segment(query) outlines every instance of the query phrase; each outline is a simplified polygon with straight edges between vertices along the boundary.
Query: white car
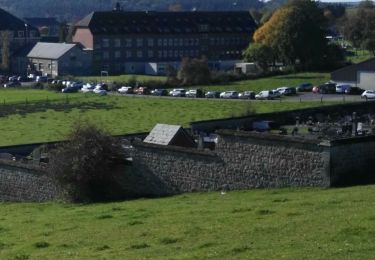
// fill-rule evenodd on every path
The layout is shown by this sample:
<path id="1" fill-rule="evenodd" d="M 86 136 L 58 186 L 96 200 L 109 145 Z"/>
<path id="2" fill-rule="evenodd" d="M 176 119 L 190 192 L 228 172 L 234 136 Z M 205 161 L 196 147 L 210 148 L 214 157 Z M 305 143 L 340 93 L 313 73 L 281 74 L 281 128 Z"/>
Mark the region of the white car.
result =
<path id="1" fill-rule="evenodd" d="M 169 95 L 173 97 L 185 97 L 186 95 L 186 90 L 184 89 L 173 89 L 173 90 L 169 92 Z"/>
<path id="2" fill-rule="evenodd" d="M 361 94 L 361 98 L 370 99 L 371 99 L 375 98 L 375 90 L 366 90 Z"/>
<path id="3" fill-rule="evenodd" d="M 81 92 L 85 93 L 92 92 L 93 92 L 93 91 L 95 88 L 95 86 L 94 86 L 89 83 L 86 84 L 82 86 L 84 87 L 81 88 Z"/>
<path id="4" fill-rule="evenodd" d="M 133 89 L 132 87 L 128 86 L 122 86 L 122 87 L 118 89 L 118 92 L 121 94 L 128 94 L 132 93 Z"/>
<path id="5" fill-rule="evenodd" d="M 230 99 L 230 98 L 234 99 L 238 98 L 239 94 L 237 91 L 224 91 L 226 92 L 222 92 L 220 95 L 220 98 L 225 98 Z"/>
<path id="6" fill-rule="evenodd" d="M 256 99 L 272 99 L 276 97 L 277 97 L 274 92 L 275 91 L 264 90 L 266 91 L 262 91 L 260 92 L 256 95 L 255 96 Z"/>
<path id="7" fill-rule="evenodd" d="M 106 95 L 107 93 L 107 91 L 103 89 L 102 89 L 100 85 L 97 85 L 93 91 L 93 93 L 100 95 Z"/>

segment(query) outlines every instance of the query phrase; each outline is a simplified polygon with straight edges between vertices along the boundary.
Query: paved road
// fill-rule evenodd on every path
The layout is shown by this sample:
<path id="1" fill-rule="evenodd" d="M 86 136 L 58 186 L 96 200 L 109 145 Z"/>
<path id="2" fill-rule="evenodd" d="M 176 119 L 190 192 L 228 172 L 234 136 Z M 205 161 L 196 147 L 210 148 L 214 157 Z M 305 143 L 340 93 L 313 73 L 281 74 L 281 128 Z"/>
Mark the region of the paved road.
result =
<path id="1" fill-rule="evenodd" d="M 262 100 L 262 102 L 276 102 L 291 101 L 295 102 L 314 101 L 325 101 L 348 102 L 364 102 L 367 100 L 361 99 L 360 95 L 353 95 L 331 94 L 324 94 L 304 93 L 295 96 L 283 97 L 281 99 L 267 100 Z M 112 95 L 123 96 L 127 96 L 137 98 L 147 98 L 170 99 L 185 100 L 188 99 L 193 100 L 197 98 L 177 97 L 163 96 L 141 95 L 127 94 L 111 93 Z M 242 99 L 216 99 L 198 98 L 200 100 L 204 100 L 227 101 L 250 102 L 254 100 Z"/>

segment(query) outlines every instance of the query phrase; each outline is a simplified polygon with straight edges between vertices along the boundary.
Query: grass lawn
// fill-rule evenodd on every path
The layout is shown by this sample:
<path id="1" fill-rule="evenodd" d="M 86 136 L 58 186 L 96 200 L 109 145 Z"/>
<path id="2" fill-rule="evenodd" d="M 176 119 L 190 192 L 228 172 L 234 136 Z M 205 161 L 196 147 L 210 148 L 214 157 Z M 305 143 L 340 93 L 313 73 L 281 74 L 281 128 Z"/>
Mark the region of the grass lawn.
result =
<path id="1" fill-rule="evenodd" d="M 163 199 L 149 199 L 115 203 L 86 205 L 79 205 L 52 203 L 44 204 L 0 204 L 0 259 L 167 259 L 373 259 L 375 252 L 375 202 L 373 198 L 375 185 L 342 189 L 285 189 L 244 191 L 232 192 L 222 195 L 218 192 L 208 193 L 187 194 Z"/>
<path id="2" fill-rule="evenodd" d="M 162 76 L 158 76 L 140 75 L 121 75 L 117 76 L 107 76 L 109 77 L 103 76 L 105 77 L 98 76 L 78 77 L 78 79 L 82 81 L 89 82 L 95 81 L 96 82 L 100 81 L 119 82 L 127 82 L 132 79 L 135 79 L 136 81 L 143 82 L 147 81 L 156 80 L 165 81 L 167 77 Z"/>
<path id="3" fill-rule="evenodd" d="M 114 134 L 120 134 L 133 133 L 151 130 L 156 123 L 180 124 L 187 127 L 191 121 L 214 119 L 245 115 L 246 111 L 254 110 L 258 113 L 287 110 L 333 104 L 332 102 L 321 103 L 312 101 L 299 103 L 300 102 L 276 101 L 271 102 L 253 101 L 244 102 L 215 100 L 197 100 L 136 97 L 112 96 L 98 96 L 91 94 L 64 94 L 38 90 L 0 90 L 0 99 L 7 100 L 6 105 L 0 104 L 0 145 L 7 145 L 51 141 L 64 139 L 66 134 L 75 122 L 85 120 L 91 121 L 96 123 Z"/>
<path id="4" fill-rule="evenodd" d="M 359 51 L 354 51 L 354 55 L 353 56 L 349 56 L 348 55 L 347 60 L 352 62 L 353 63 L 359 63 L 366 60 L 374 57 L 373 54 L 366 50 L 357 50 Z"/>
<path id="5" fill-rule="evenodd" d="M 227 90 L 240 91 L 251 90 L 257 92 L 264 90 L 268 90 L 273 89 L 284 86 L 288 86 L 293 87 L 297 86 L 302 83 L 311 83 L 314 85 L 318 85 L 326 82 L 330 79 L 330 75 L 327 73 L 299 73 L 295 74 L 292 74 L 263 78 L 252 80 L 248 80 L 235 82 L 223 85 L 213 85 L 200 87 L 206 91 L 211 90 L 223 91 Z"/>

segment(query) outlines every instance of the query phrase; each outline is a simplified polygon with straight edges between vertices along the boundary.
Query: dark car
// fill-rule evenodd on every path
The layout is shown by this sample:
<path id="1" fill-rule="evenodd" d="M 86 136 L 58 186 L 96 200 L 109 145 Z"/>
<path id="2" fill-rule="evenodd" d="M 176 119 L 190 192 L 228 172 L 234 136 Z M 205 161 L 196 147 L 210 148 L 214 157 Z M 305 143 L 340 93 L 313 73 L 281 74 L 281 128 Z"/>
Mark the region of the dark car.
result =
<path id="1" fill-rule="evenodd" d="M 168 95 L 168 91 L 165 89 L 155 89 L 153 93 L 154 96 L 166 96 Z"/>
<path id="2" fill-rule="evenodd" d="M 328 83 L 321 85 L 317 88 L 319 88 L 318 92 L 321 94 L 335 94 L 336 92 L 336 84 L 332 83 Z"/>
<path id="3" fill-rule="evenodd" d="M 206 93 L 205 96 L 207 98 L 220 98 L 220 92 L 214 91 L 210 91 Z"/>
<path id="4" fill-rule="evenodd" d="M 13 87 L 17 87 L 21 86 L 21 83 L 19 81 L 15 80 L 8 82 L 3 85 L 5 87 L 3 88 Z"/>
<path id="5" fill-rule="evenodd" d="M 307 92 L 312 91 L 313 85 L 310 83 L 303 83 L 301 84 L 296 87 L 296 91 L 301 92 Z"/>
<path id="6" fill-rule="evenodd" d="M 364 91 L 364 90 L 358 87 L 350 87 L 345 90 L 345 94 L 352 95 L 361 95 Z"/>

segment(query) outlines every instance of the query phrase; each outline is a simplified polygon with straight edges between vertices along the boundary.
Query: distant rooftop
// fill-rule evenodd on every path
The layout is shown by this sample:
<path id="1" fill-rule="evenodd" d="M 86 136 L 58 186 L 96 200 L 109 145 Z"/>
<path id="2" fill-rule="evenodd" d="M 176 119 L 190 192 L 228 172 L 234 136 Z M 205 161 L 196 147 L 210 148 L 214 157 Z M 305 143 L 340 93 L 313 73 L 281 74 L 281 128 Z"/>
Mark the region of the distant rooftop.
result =
<path id="1" fill-rule="evenodd" d="M 75 46 L 77 46 L 77 44 L 60 43 L 56 43 L 38 42 L 35 46 L 26 57 L 33 58 L 56 59 L 60 58 L 62 56 Z"/>
<path id="2" fill-rule="evenodd" d="M 165 146 L 170 145 L 186 146 L 190 147 L 195 146 L 194 140 L 189 136 L 181 126 L 177 125 L 157 124 L 145 139 L 144 142 L 152 144 L 165 145 Z"/>

